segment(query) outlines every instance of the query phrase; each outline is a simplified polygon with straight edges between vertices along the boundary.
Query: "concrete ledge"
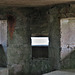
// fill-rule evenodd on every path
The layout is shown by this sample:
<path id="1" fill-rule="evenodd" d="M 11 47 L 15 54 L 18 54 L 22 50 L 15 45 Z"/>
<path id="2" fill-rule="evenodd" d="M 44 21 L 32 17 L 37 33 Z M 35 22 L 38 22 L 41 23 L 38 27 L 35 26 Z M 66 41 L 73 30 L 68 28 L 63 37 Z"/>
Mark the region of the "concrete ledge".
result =
<path id="1" fill-rule="evenodd" d="M 44 74 L 42 75 L 75 75 L 75 73 L 62 71 L 55 71 L 53 72 L 52 72 Z"/>
<path id="2" fill-rule="evenodd" d="M 8 69 L 6 68 L 0 68 L 0 75 L 8 75 Z"/>

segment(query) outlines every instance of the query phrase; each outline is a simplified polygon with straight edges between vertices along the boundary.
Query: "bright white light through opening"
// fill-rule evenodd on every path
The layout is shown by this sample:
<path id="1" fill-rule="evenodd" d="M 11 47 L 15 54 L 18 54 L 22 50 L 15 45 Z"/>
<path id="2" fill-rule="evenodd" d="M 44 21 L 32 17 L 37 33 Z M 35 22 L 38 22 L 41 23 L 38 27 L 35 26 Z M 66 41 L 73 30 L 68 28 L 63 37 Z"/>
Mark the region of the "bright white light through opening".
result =
<path id="1" fill-rule="evenodd" d="M 47 37 L 31 37 L 31 45 L 34 46 L 48 46 L 49 44 L 49 38 Z"/>

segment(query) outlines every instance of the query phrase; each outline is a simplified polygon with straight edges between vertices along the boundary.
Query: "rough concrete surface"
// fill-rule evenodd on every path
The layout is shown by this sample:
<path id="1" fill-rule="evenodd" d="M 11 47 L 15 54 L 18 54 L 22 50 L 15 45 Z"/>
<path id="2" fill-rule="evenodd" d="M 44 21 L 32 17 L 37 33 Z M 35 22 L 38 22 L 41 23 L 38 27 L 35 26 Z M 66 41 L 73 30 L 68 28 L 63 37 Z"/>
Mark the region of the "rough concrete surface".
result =
<path id="1" fill-rule="evenodd" d="M 75 73 L 62 71 L 55 71 L 50 73 L 44 74 L 42 75 L 75 75 Z"/>
<path id="2" fill-rule="evenodd" d="M 4 8 L 5 7 L 1 8 L 0 6 L 0 19 L 5 19 L 6 21 L 8 17 L 6 16 L 10 15 L 14 16 L 15 20 L 16 18 L 16 22 L 15 29 L 13 35 L 13 39 L 10 39 L 9 32 L 9 30 L 8 29 L 7 36 L 8 34 L 7 38 L 8 42 L 7 53 L 7 65 L 9 69 L 9 75 L 36 75 L 36 74 L 38 75 L 50 72 L 50 71 L 54 71 L 55 70 L 60 69 L 60 49 L 61 51 L 60 44 L 60 18 L 73 17 L 75 17 L 75 7 L 74 9 L 72 5 L 58 5 L 51 8 L 52 7 L 46 7 L 38 8 L 40 7 L 34 8 L 27 8 L 23 7 L 23 8 L 10 7 Z M 31 45 L 31 41 L 30 39 L 31 35 L 38 35 L 36 34 L 40 35 L 44 35 L 48 36 L 50 40 L 48 50 L 49 53 L 48 54 L 49 57 L 46 59 L 42 58 L 36 59 L 32 59 L 32 49 L 30 43 Z M 72 60 L 68 60 L 68 59 L 64 62 L 63 60 L 62 62 L 63 68 L 66 68 L 64 67 L 65 65 L 67 69 L 68 68 L 72 68 L 71 67 L 75 68 L 75 67 L 74 63 L 75 65 L 74 58 L 75 60 L 75 55 L 71 57 L 73 57 L 73 66 L 68 62 L 72 61 Z M 70 67 L 68 66 L 69 64 L 70 66 Z"/>

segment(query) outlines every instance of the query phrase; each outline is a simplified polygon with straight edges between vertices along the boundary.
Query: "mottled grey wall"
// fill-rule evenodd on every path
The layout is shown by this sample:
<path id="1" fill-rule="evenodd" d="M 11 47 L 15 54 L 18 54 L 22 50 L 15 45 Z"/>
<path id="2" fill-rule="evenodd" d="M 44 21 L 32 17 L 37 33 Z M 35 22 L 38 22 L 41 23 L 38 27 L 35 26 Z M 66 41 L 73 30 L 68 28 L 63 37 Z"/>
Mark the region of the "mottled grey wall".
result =
<path id="1" fill-rule="evenodd" d="M 14 30 L 13 39 L 11 40 L 8 32 L 8 47 L 7 51 L 8 55 L 7 53 L 8 57 L 8 66 L 10 70 L 10 75 L 12 74 L 13 75 L 21 75 L 26 74 L 26 75 L 30 72 L 29 71 L 30 66 L 29 68 L 30 64 L 29 66 L 30 63 L 31 54 L 30 43 L 30 32 L 29 28 L 30 30 L 28 23 L 28 18 L 26 16 L 26 12 L 23 12 L 19 9 L 13 8 L 12 11 L 13 9 L 13 13 L 16 19 L 15 32 Z"/>
<path id="2" fill-rule="evenodd" d="M 8 33 L 8 47 L 7 51 L 8 55 L 8 66 L 10 69 L 10 75 L 11 73 L 16 75 L 19 74 L 41 74 L 52 71 L 53 70 L 59 69 L 60 67 L 60 61 L 59 63 L 60 57 L 60 53 L 59 55 L 60 49 L 60 40 L 59 36 L 60 36 L 59 24 L 59 20 L 58 15 L 57 17 L 58 12 L 56 7 L 52 9 L 44 7 L 42 8 L 12 8 L 12 13 L 10 13 L 16 17 L 16 21 L 15 30 L 13 35 L 13 39 L 11 41 L 9 34 L 9 30 Z M 49 52 L 48 54 L 48 58 L 44 58 L 32 59 L 32 49 L 30 45 L 31 41 L 30 40 L 30 34 L 31 36 L 42 35 L 49 36 L 50 40 L 50 43 L 48 51 Z M 56 11 L 56 15 L 55 13 Z"/>
<path id="3" fill-rule="evenodd" d="M 1 19 L 7 19 L 7 15 L 13 15 L 15 17 L 16 21 L 15 30 L 13 34 L 13 39 L 11 39 L 9 35 L 9 30 L 8 33 L 8 38 L 7 42 L 8 41 L 7 53 L 7 57 L 8 61 L 7 59 L 8 65 L 7 63 L 9 70 L 9 75 L 20 75 L 27 74 L 25 75 L 32 74 L 41 74 L 52 71 L 53 70 L 59 69 L 59 63 L 60 65 L 59 58 L 59 53 L 60 47 L 59 49 L 60 44 L 59 46 L 60 41 L 59 36 L 60 36 L 59 27 L 59 21 L 57 15 L 58 14 L 57 11 L 56 7 L 52 9 L 44 7 L 42 8 L 15 8 L 17 7 L 11 8 L 11 7 L 9 8 L 0 8 L 1 12 L 0 13 Z M 32 61 L 32 49 L 30 45 L 31 41 L 30 43 L 30 35 L 33 36 L 38 35 L 42 35 L 49 36 L 50 40 L 50 43 L 48 51 L 49 52 L 48 54 L 48 58 L 43 59 L 45 58 L 33 59 Z M 54 51 L 53 53 L 51 52 Z M 55 13 L 56 11 L 56 15 Z M 51 17 L 50 15 L 51 13 Z"/>
<path id="4" fill-rule="evenodd" d="M 51 62 L 51 66 L 52 64 L 51 68 L 55 70 L 60 69 L 60 20 L 58 14 L 59 14 L 58 11 L 58 7 L 53 7 L 55 8 L 50 9 L 50 19 L 49 32 L 50 43 L 49 50 L 49 55 Z"/>
<path id="5" fill-rule="evenodd" d="M 10 14 L 14 16 L 16 20 L 15 30 L 13 34 L 13 39 L 10 39 L 9 32 L 8 30 L 8 38 L 7 42 L 8 41 L 7 53 L 7 57 L 8 61 L 7 59 L 8 65 L 7 63 L 9 70 L 9 75 L 23 75 L 27 74 L 25 75 L 32 74 L 41 74 L 52 71 L 53 70 L 60 69 L 60 19 L 64 17 L 64 18 L 74 16 L 72 12 L 74 12 L 69 5 L 65 5 L 66 4 L 62 5 L 58 5 L 50 7 L 42 7 L 38 8 L 40 7 L 32 8 L 23 8 L 25 7 L 20 8 L 14 7 L 0 8 L 0 19 L 7 19 L 7 17 L 6 16 Z M 30 38 L 31 36 L 35 36 L 37 35 L 44 35 L 49 36 L 50 42 L 48 49 L 48 58 L 46 59 L 43 58 L 35 59 L 32 60 L 32 49 L 30 45 L 31 41 Z M 68 7 L 68 11 L 67 9 Z M 70 12 L 69 10 L 70 8 Z"/>
<path id="6" fill-rule="evenodd" d="M 30 61 L 29 63 L 31 56 L 30 41 L 30 29 L 29 31 L 30 28 L 28 23 L 28 19 L 30 18 L 27 18 L 27 14 L 28 10 L 26 9 L 25 8 L 24 12 L 20 10 L 22 9 L 23 10 L 22 8 L 18 8 L 14 7 L 15 8 L 9 7 L 4 8 L 6 7 L 3 8 L 0 8 L 0 19 L 3 20 L 1 19 L 7 20 L 7 16 L 9 15 L 13 15 L 15 18 L 16 19 L 15 30 L 13 34 L 13 39 L 10 38 L 9 33 L 9 29 L 7 33 L 8 33 L 7 40 L 7 45 L 8 43 L 7 48 L 7 65 L 9 69 L 9 75 L 21 75 L 26 74 L 26 75 L 30 72 L 29 71 L 30 66 L 29 68 Z"/>

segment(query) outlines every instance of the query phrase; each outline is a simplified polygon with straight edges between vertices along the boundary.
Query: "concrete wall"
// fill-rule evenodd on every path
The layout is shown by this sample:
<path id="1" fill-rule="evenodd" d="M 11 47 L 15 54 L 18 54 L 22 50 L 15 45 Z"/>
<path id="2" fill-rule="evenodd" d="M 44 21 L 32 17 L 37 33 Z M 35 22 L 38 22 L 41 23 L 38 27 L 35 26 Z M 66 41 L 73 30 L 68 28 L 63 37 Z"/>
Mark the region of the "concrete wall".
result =
<path id="1" fill-rule="evenodd" d="M 48 36 L 50 41 L 49 43 L 48 52 L 48 58 L 44 59 L 46 58 L 42 58 L 34 59 L 32 61 L 32 71 L 30 72 L 37 74 L 35 73 L 39 74 L 42 73 L 40 74 L 47 72 L 51 72 L 49 71 L 55 70 L 60 68 L 60 61 L 59 63 L 60 57 L 60 37 L 59 39 L 60 35 L 60 28 L 58 16 L 57 17 L 58 12 L 56 7 L 55 7 L 52 9 L 51 9 L 47 7 L 42 7 L 44 8 L 39 8 L 37 9 L 35 8 L 33 13 L 30 15 L 32 16 L 30 21 L 31 25 L 30 23 L 31 27 L 30 25 L 31 29 L 31 36 Z M 54 63 L 55 62 L 57 63 Z"/>
<path id="2" fill-rule="evenodd" d="M 13 15 L 16 19 L 16 21 L 15 30 L 13 35 L 13 39 L 11 41 L 9 34 L 9 30 L 8 33 L 8 46 L 7 50 L 8 64 L 9 71 L 10 75 L 20 75 L 27 74 L 25 75 L 32 74 L 41 74 L 52 71 L 52 70 L 59 69 L 59 63 L 60 65 L 59 59 L 59 51 L 60 53 L 59 48 L 60 50 L 59 46 L 60 40 L 58 36 L 60 36 L 59 33 L 60 35 L 59 28 L 59 23 L 57 15 L 58 14 L 54 15 L 55 14 L 55 9 L 57 14 L 57 12 L 56 8 L 51 9 L 51 10 L 48 8 L 44 8 L 46 7 L 41 8 L 37 7 L 39 8 L 10 8 L 2 9 L 5 14 L 4 15 L 4 16 L 8 14 L 9 14 Z M 37 35 L 44 35 L 49 36 L 50 40 L 50 43 L 48 53 L 49 51 L 48 56 L 48 58 L 47 59 L 41 58 L 43 59 L 38 58 L 40 59 L 33 59 L 32 61 L 32 49 L 30 45 L 30 38 L 31 34 L 32 36 Z M 50 11 L 52 10 L 54 13 L 51 14 L 52 15 L 50 18 Z M 51 54 L 52 51 L 56 51 L 54 50 L 58 51 L 58 53 L 55 52 Z M 52 19 L 52 21 L 49 20 Z M 56 21 L 56 23 L 53 22 Z M 55 62 L 57 63 L 52 63 Z M 51 56 L 52 55 L 54 56 Z"/>
<path id="3" fill-rule="evenodd" d="M 13 39 L 10 38 L 9 33 L 9 29 L 8 32 L 8 44 L 7 51 L 8 65 L 7 63 L 9 70 L 9 75 L 22 75 L 35 74 L 33 75 L 37 74 L 41 74 L 52 71 L 53 70 L 60 69 L 60 18 L 61 18 L 65 17 L 63 18 L 74 16 L 72 12 L 74 12 L 69 5 L 65 5 L 66 4 L 62 5 L 58 5 L 50 7 L 42 7 L 38 8 L 40 7 L 32 8 L 27 8 L 21 7 L 23 8 L 17 7 L 19 8 L 15 7 L 8 7 L 0 8 L 0 17 L 1 15 L 0 19 L 7 19 L 7 15 L 13 15 L 15 17 L 16 21 L 15 30 L 13 34 Z M 31 38 L 31 36 L 35 36 L 38 35 L 45 35 L 49 37 L 50 41 L 50 43 L 48 49 L 48 57 L 47 59 L 41 58 L 43 59 L 38 58 L 40 59 L 33 59 L 32 61 L 32 49 L 30 44 L 31 44 L 30 36 Z M 67 8 L 71 10 L 69 11 L 65 11 Z M 68 15 L 65 14 L 68 13 Z"/>

